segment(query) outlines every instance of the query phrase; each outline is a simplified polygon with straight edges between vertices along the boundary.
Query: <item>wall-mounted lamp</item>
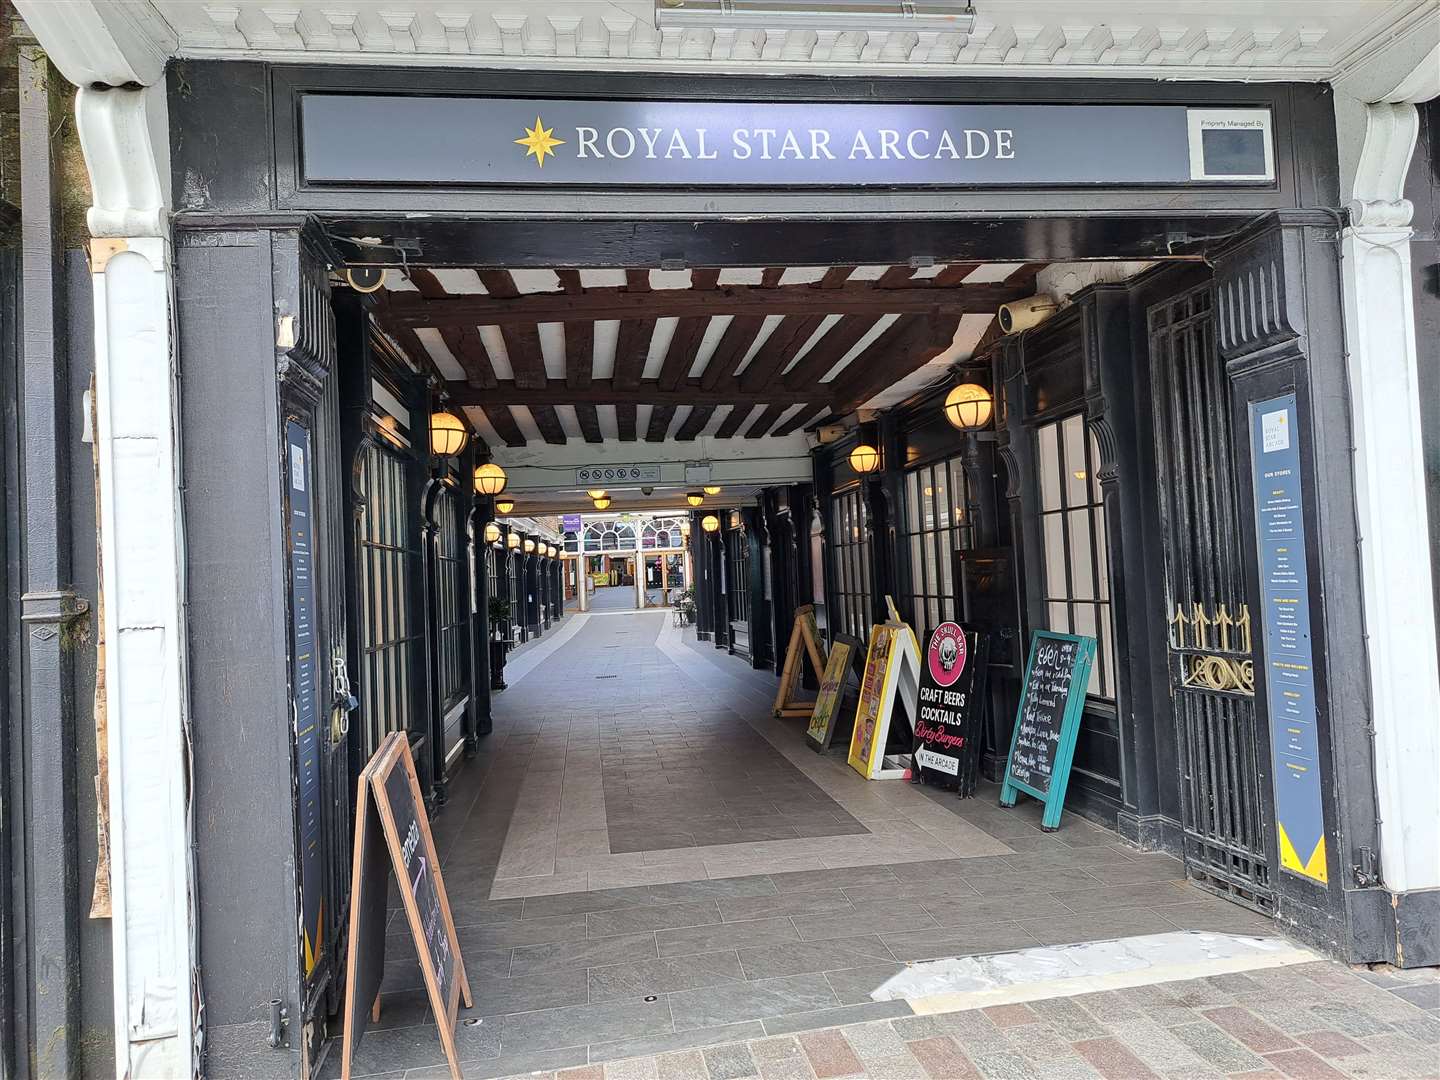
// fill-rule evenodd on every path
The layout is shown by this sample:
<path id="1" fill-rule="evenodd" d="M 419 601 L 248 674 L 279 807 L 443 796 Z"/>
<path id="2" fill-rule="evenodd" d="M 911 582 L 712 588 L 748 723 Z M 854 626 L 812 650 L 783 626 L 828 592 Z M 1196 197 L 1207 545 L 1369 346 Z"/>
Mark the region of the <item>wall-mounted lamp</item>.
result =
<path id="1" fill-rule="evenodd" d="M 950 390 L 945 399 L 943 409 L 947 421 L 954 427 L 963 431 L 976 431 L 987 427 L 991 419 L 993 408 L 993 398 L 989 390 L 975 383 L 961 383 Z"/>
<path id="2" fill-rule="evenodd" d="M 732 510 L 730 516 L 730 527 L 733 529 L 740 529 L 744 526 L 742 516 L 738 510 Z"/>
<path id="3" fill-rule="evenodd" d="M 510 498 L 502 498 L 496 500 L 495 506 L 496 512 L 503 515 L 507 515 L 513 512 L 516 504 L 514 500 Z"/>
<path id="4" fill-rule="evenodd" d="M 535 541 L 530 538 L 525 538 L 523 542 L 523 549 L 526 554 L 534 554 L 536 547 Z"/>
<path id="5" fill-rule="evenodd" d="M 867 474 L 874 472 L 879 468 L 880 457 L 878 450 L 867 444 L 860 444 L 850 451 L 849 464 L 856 473 Z"/>
<path id="6" fill-rule="evenodd" d="M 519 533 L 511 532 L 507 536 L 507 547 L 512 550 L 518 549 L 521 544 Z"/>
<path id="7" fill-rule="evenodd" d="M 708 533 L 715 533 L 720 527 L 719 518 L 713 514 L 706 514 L 701 521 L 701 526 L 704 531 Z"/>
<path id="8" fill-rule="evenodd" d="M 686 500 L 689 506 L 694 507 L 698 507 L 702 505 L 704 501 L 704 496 L 701 492 L 695 491 L 691 491 L 686 494 Z"/>
<path id="9" fill-rule="evenodd" d="M 452 457 L 462 452 L 468 441 L 468 433 L 463 422 L 450 412 L 437 411 L 430 416 L 430 438 L 432 455 L 439 457 Z"/>
<path id="10" fill-rule="evenodd" d="M 496 522 L 490 522 L 485 525 L 484 532 L 484 539 L 487 544 L 494 544 L 499 540 L 501 532 L 500 527 Z"/>
<path id="11" fill-rule="evenodd" d="M 477 493 L 484 496 L 494 497 L 500 494 L 506 488 L 507 478 L 505 471 L 499 465 L 492 462 L 486 462 L 476 467 L 474 471 L 474 486 Z"/>

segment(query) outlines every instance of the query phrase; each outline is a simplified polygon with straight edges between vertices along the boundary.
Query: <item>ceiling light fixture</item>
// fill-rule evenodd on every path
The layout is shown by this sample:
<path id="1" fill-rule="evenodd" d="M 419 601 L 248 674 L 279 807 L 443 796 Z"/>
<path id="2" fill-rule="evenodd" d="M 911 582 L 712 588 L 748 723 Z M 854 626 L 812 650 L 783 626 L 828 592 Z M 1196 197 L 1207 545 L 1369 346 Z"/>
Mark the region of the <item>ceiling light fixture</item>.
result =
<path id="1" fill-rule="evenodd" d="M 496 512 L 503 515 L 507 515 L 514 511 L 515 505 L 515 500 L 508 498 L 502 498 L 496 500 L 495 506 Z"/>
<path id="2" fill-rule="evenodd" d="M 717 496 L 721 494 L 722 488 L 719 486 L 706 486 L 702 488 L 704 495 L 709 496 Z"/>
<path id="3" fill-rule="evenodd" d="M 602 511 L 610 507 L 613 501 L 608 495 L 603 494 L 593 500 L 594 509 Z"/>
<path id="4" fill-rule="evenodd" d="M 593 500 L 599 499 L 605 497 L 608 492 L 604 489 L 589 489 L 585 492 L 589 498 Z"/>
<path id="5" fill-rule="evenodd" d="M 701 492 L 691 491 L 686 494 L 686 500 L 689 506 L 694 507 L 698 507 L 702 505 L 704 501 L 704 496 Z"/>

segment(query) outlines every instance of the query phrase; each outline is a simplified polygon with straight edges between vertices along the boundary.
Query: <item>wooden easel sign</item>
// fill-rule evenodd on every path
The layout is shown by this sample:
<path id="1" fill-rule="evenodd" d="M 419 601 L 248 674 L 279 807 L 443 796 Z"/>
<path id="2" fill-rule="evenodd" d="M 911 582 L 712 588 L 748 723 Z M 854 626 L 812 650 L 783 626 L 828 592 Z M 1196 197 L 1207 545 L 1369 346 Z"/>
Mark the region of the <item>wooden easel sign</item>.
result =
<path id="1" fill-rule="evenodd" d="M 773 708 L 774 717 L 810 717 L 815 704 L 814 699 L 800 699 L 796 696 L 800 686 L 804 656 L 808 657 L 817 678 L 821 677 L 827 665 L 824 647 L 820 637 L 813 605 L 803 605 L 797 609 L 787 649 L 780 682 Z"/>
<path id="2" fill-rule="evenodd" d="M 1096 646 L 1095 638 L 1036 630 L 1032 639 L 1013 736 L 1000 796 L 1000 806 L 1014 806 L 1021 791 L 1045 803 L 1042 826 L 1047 832 L 1058 829 Z"/>
<path id="3" fill-rule="evenodd" d="M 823 753 L 829 749 L 835 736 L 837 715 L 842 706 L 852 671 L 862 647 L 859 640 L 845 635 L 837 635 L 830 651 L 807 728 L 807 743 L 812 749 Z"/>
<path id="4" fill-rule="evenodd" d="M 453 1080 L 462 1080 L 454 1038 L 459 999 L 469 1008 L 473 1002 L 407 737 L 400 731 L 388 735 L 361 774 L 358 791 L 347 968 L 347 989 L 342 1057 L 342 1077 L 349 1080 L 354 1056 L 368 1019 L 379 1019 L 379 989 L 383 976 L 389 869 L 394 871 L 429 998 Z"/>
<path id="5" fill-rule="evenodd" d="M 867 779 L 893 779 L 903 777 L 909 770 L 904 764 L 888 762 L 884 756 L 896 702 L 902 700 L 912 721 L 916 713 L 920 675 L 919 649 L 914 633 L 906 623 L 896 620 L 872 627 L 851 739 L 848 764 Z"/>

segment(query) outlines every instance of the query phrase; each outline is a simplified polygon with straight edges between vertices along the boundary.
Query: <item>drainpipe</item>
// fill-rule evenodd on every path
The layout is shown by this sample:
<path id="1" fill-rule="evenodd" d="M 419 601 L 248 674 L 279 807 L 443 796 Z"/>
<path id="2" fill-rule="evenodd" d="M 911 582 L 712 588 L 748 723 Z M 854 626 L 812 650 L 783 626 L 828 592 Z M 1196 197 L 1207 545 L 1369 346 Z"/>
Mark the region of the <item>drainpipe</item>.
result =
<path id="1" fill-rule="evenodd" d="M 88 603 L 73 593 L 70 557 L 68 381 L 61 282 L 58 278 L 58 210 L 51 137 L 54 128 L 48 56 L 38 47 L 26 45 L 19 54 L 19 123 L 22 229 L 22 378 L 19 393 L 22 528 L 21 617 L 23 625 L 22 722 L 26 734 L 23 764 L 29 804 L 23 817 L 30 964 L 30 1010 L 34 1069 L 37 1076 L 79 1076 L 79 924 L 72 648 L 77 636 L 88 631 Z"/>

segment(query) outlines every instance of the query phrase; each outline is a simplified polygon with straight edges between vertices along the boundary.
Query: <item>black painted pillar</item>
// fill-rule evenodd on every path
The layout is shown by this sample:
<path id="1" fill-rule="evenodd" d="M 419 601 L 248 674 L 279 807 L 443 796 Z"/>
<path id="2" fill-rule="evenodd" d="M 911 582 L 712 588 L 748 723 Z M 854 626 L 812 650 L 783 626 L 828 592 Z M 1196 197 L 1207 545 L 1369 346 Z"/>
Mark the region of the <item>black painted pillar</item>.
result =
<path id="1" fill-rule="evenodd" d="M 18 404 L 21 499 L 22 724 L 24 785 L 28 796 L 24 811 L 12 805 L 5 816 L 25 828 L 23 866 L 10 865 L 23 892 L 21 908 L 29 962 L 25 1008 L 31 1021 L 21 1046 L 33 1039 L 33 1072 L 40 1077 L 78 1075 L 80 1063 L 79 934 L 75 752 L 75 711 L 71 635 L 89 627 L 90 609 L 72 590 L 68 473 L 72 436 L 68 421 L 68 374 L 63 282 L 59 271 L 59 209 L 52 165 L 52 136 L 62 109 L 63 94 L 52 94 L 49 60 L 37 47 L 20 49 L 18 80 L 21 188 L 22 352 Z"/>

